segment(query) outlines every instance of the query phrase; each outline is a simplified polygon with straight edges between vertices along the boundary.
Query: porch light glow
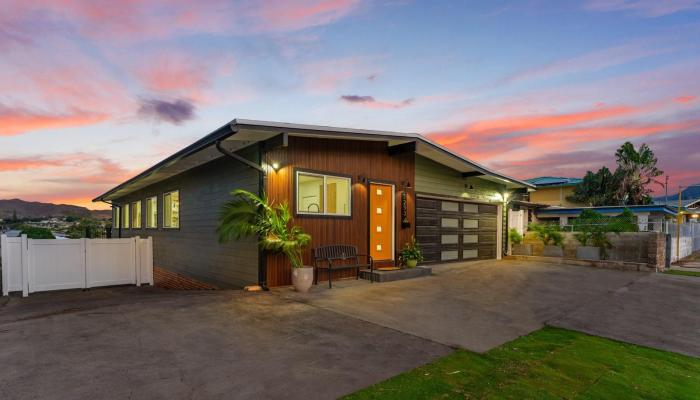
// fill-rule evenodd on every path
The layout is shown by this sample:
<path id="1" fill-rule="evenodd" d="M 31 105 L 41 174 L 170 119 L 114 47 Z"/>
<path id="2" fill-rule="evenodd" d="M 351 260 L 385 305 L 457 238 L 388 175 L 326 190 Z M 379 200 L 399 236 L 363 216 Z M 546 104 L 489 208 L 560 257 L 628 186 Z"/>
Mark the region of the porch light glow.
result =
<path id="1" fill-rule="evenodd" d="M 273 162 L 271 165 L 271 167 L 274 169 L 272 170 L 278 171 L 280 167 L 280 166 L 279 162 Z"/>

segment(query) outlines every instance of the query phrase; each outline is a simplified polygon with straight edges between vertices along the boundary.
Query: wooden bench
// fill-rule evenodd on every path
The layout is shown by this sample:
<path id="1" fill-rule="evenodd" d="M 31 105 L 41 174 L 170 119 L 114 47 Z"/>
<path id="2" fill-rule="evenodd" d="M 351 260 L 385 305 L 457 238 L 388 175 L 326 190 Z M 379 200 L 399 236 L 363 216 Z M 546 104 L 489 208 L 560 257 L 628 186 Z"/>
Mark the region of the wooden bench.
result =
<path id="1" fill-rule="evenodd" d="M 314 283 L 318 285 L 318 277 L 319 269 L 328 269 L 328 278 L 329 288 L 332 288 L 332 272 L 336 270 L 351 269 L 356 269 L 356 279 L 359 279 L 360 268 L 370 268 L 370 280 L 373 281 L 372 277 L 373 267 L 373 260 L 371 256 L 367 255 L 358 254 L 356 246 L 346 245 L 328 245 L 319 247 L 313 249 L 314 261 Z M 364 258 L 368 261 L 365 263 L 361 263 L 359 258 Z"/>

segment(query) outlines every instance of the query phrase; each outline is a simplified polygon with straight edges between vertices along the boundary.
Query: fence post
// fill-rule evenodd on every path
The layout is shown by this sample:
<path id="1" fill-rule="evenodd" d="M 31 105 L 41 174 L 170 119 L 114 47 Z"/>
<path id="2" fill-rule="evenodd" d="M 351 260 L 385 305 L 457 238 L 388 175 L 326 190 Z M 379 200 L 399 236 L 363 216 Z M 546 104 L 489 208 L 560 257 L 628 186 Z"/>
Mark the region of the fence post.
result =
<path id="1" fill-rule="evenodd" d="M 136 286 L 141 286 L 141 267 L 140 240 L 140 236 L 135 236 L 133 239 L 134 253 L 134 257 L 135 261 L 134 266 L 135 268 Z"/>
<path id="2" fill-rule="evenodd" d="M 84 289 L 89 289 L 91 280 L 90 279 L 90 264 L 89 266 L 90 257 L 87 256 L 90 251 L 88 248 L 90 244 L 86 238 L 82 238 L 84 266 L 84 271 L 83 275 L 84 279 Z"/>
<path id="3" fill-rule="evenodd" d="M 29 293 L 30 276 L 29 271 L 30 258 L 31 254 L 29 250 L 29 241 L 26 234 L 21 234 L 21 255 L 22 277 L 22 296 L 27 297 Z"/>
<path id="4" fill-rule="evenodd" d="M 9 260 L 9 253 L 7 247 L 7 235 L 0 235 L 0 251 L 2 274 L 2 296 L 7 296 L 9 293 L 9 267 L 10 269 Z"/>

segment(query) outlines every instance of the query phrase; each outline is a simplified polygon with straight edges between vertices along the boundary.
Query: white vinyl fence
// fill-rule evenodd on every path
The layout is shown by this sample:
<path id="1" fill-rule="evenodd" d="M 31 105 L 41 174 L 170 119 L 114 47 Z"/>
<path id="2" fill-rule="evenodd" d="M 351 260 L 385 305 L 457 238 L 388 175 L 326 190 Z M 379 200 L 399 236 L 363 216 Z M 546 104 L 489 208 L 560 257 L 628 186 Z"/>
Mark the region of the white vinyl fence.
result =
<path id="1" fill-rule="evenodd" d="M 26 235 L 19 237 L 8 237 L 3 234 L 0 238 L 0 246 L 2 261 L 2 293 L 5 297 L 10 291 L 22 291 L 24 297 L 33 292 L 129 284 L 140 285 L 144 283 L 153 284 L 153 265 L 152 238 L 98 239 L 27 239 Z"/>
<path id="2" fill-rule="evenodd" d="M 696 222 L 688 222 L 680 224 L 680 240 L 678 240 L 678 226 L 676 222 L 669 221 L 667 224 L 667 231 L 671 236 L 671 262 L 675 262 L 689 256 L 695 252 L 700 251 L 700 223 Z M 680 247 L 680 258 L 678 254 L 678 247 Z"/>

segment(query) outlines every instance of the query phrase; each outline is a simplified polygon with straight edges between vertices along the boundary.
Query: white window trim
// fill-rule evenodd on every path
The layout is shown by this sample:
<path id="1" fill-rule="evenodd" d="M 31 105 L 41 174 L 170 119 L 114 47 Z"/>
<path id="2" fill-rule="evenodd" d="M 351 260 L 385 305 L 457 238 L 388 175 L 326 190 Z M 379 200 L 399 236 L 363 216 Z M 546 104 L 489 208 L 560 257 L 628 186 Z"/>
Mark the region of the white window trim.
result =
<path id="1" fill-rule="evenodd" d="M 180 229 L 180 218 L 178 218 L 178 225 L 176 226 L 166 226 L 165 220 L 166 216 L 165 209 L 165 199 L 166 195 L 172 194 L 174 193 L 178 193 L 178 204 L 181 204 L 179 193 L 179 189 L 175 190 L 169 191 L 168 192 L 164 192 L 162 196 L 163 200 L 163 212 L 162 221 L 163 229 Z M 178 208 L 179 217 L 180 217 L 181 207 Z M 172 200 L 171 203 L 172 205 Z M 171 210 L 172 212 L 172 207 Z"/>
<path id="2" fill-rule="evenodd" d="M 319 173 L 309 172 L 301 170 L 296 171 L 294 192 L 295 198 L 295 212 L 297 215 L 314 216 L 339 217 L 346 217 L 344 218 L 352 217 L 352 180 L 350 177 Z M 305 212 L 299 210 L 299 174 L 310 176 L 313 176 L 323 178 L 323 207 L 324 213 Z M 343 179 L 348 181 L 348 214 L 334 213 L 330 213 L 326 212 L 327 208 L 327 178 Z"/>
<path id="3" fill-rule="evenodd" d="M 146 224 L 145 228 L 148 229 L 157 229 L 158 227 L 158 196 L 153 196 L 145 199 L 146 207 Z M 155 200 L 153 202 L 155 210 L 155 225 L 153 226 L 149 226 L 150 214 L 149 216 L 148 209 L 148 205 L 151 200 Z"/>
<path id="4" fill-rule="evenodd" d="M 130 213 L 130 219 L 131 217 L 130 225 L 132 229 L 142 229 L 143 223 L 143 205 L 141 204 L 141 200 L 136 200 L 138 201 L 131 202 L 130 205 L 131 208 Z M 138 226 L 134 223 L 136 215 L 134 211 L 138 208 L 141 215 L 140 214 L 139 218 L 135 220 L 138 222 Z M 135 205 L 140 204 L 137 206 Z"/>

